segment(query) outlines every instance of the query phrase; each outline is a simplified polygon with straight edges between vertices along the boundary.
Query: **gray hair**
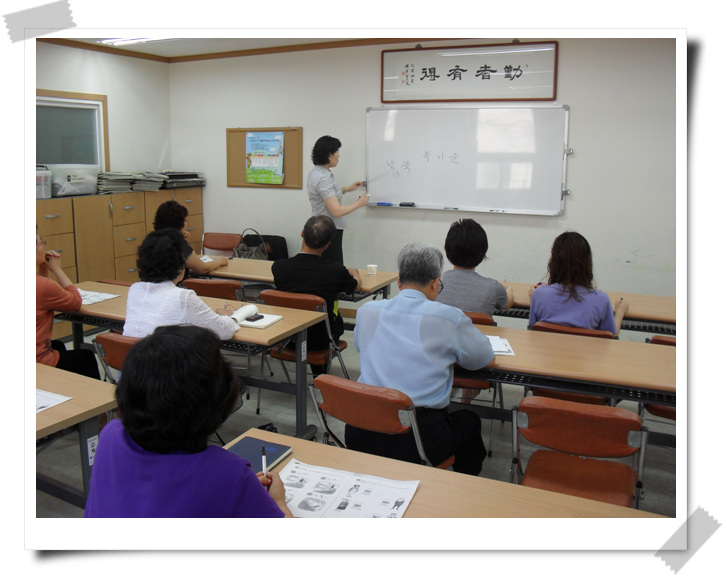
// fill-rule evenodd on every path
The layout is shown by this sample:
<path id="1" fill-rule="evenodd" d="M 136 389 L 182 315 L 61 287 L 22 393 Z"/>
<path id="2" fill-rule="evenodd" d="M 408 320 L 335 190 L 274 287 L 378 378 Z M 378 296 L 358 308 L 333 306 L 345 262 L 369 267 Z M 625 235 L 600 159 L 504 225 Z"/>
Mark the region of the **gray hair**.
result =
<path id="1" fill-rule="evenodd" d="M 411 283 L 422 286 L 430 283 L 433 279 L 441 277 L 442 273 L 443 260 L 443 256 L 440 250 L 428 243 L 409 243 L 403 247 L 398 256 L 397 261 L 400 281 L 402 284 Z"/>

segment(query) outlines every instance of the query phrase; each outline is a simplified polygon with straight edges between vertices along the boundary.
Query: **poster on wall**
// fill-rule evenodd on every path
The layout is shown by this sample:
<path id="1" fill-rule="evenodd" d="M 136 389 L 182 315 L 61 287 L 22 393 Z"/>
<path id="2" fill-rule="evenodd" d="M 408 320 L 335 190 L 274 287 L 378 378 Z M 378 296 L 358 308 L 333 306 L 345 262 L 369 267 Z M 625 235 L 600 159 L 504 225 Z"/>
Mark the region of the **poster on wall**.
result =
<path id="1" fill-rule="evenodd" d="M 284 132 L 247 132 L 246 137 L 246 182 L 257 184 L 274 184 L 281 185 L 284 179 L 283 168 Z"/>

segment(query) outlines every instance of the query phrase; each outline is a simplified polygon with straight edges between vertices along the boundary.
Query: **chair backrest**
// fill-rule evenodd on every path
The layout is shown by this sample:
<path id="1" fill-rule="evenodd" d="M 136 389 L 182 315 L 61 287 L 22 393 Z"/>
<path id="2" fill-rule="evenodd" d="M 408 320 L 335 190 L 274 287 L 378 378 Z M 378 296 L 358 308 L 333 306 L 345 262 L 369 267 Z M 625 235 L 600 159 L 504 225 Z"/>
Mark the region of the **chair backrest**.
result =
<path id="1" fill-rule="evenodd" d="M 469 312 L 465 311 L 464 314 L 472 320 L 473 324 L 482 325 L 493 326 L 497 326 L 493 318 L 489 315 L 484 313 L 474 312 Z"/>
<path id="2" fill-rule="evenodd" d="M 203 236 L 203 248 L 230 252 L 242 242 L 242 234 L 209 232 L 205 232 Z"/>
<path id="3" fill-rule="evenodd" d="M 186 288 L 193 290 L 199 296 L 201 296 L 231 300 L 240 300 L 236 292 L 243 287 L 242 282 L 231 280 L 207 279 L 187 278 L 181 284 Z"/>
<path id="4" fill-rule="evenodd" d="M 539 321 L 531 326 L 532 330 L 548 332 L 568 334 L 593 337 L 613 339 L 617 337 L 612 333 L 606 330 L 590 329 L 562 325 L 540 321 Z"/>
<path id="5" fill-rule="evenodd" d="M 563 452 L 581 456 L 610 458 L 630 456 L 640 450 L 641 440 L 642 420 L 636 413 L 622 408 L 592 405 L 544 397 L 533 396 L 523 398 L 518 407 L 513 410 L 513 420 L 520 434 L 534 444 Z"/>
<path id="6" fill-rule="evenodd" d="M 325 413 L 355 427 L 380 433 L 393 434 L 401 434 L 409 431 L 412 426 L 402 423 L 399 412 L 413 410 L 412 400 L 403 393 L 394 389 L 369 385 L 331 375 L 324 374 L 314 378 L 313 393 L 318 407 Z"/>
<path id="7" fill-rule="evenodd" d="M 106 374 L 110 379 L 109 368 L 120 370 L 129 351 L 142 338 L 125 336 L 112 332 L 97 335 L 93 340 L 96 351 L 100 358 L 104 367 Z"/>
<path id="8" fill-rule="evenodd" d="M 258 296 L 258 300 L 267 305 L 291 308 L 312 311 L 327 312 L 326 304 L 324 299 L 315 295 L 309 294 L 303 294 L 267 289 L 260 292 Z"/>
<path id="9" fill-rule="evenodd" d="M 646 342 L 652 344 L 672 346 L 676 346 L 676 337 L 672 336 L 655 335 L 649 339 L 646 339 Z"/>

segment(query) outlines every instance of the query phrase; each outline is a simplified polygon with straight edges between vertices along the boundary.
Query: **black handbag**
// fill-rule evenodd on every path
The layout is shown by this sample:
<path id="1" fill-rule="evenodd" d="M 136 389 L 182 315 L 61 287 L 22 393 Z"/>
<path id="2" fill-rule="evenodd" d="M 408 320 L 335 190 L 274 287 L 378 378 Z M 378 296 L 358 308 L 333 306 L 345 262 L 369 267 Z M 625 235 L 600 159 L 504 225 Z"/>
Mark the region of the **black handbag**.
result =
<path id="1" fill-rule="evenodd" d="M 242 241 L 233 251 L 234 257 L 238 258 L 242 258 L 262 260 L 268 260 L 268 255 L 265 242 L 262 236 L 255 230 L 251 228 L 247 228 L 242 233 Z M 250 231 L 255 233 L 261 242 L 257 245 L 249 245 L 245 240 L 245 232 Z"/>

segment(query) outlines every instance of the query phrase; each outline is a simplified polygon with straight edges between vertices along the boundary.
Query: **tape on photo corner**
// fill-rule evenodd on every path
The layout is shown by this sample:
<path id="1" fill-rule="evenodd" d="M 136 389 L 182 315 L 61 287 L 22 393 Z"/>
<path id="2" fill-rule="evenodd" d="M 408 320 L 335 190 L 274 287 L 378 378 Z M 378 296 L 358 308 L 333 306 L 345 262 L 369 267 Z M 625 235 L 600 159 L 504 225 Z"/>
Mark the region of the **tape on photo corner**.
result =
<path id="1" fill-rule="evenodd" d="M 67 0 L 59 1 L 4 15 L 6 26 L 12 43 L 65 29 L 75 27 L 70 6 Z"/>

